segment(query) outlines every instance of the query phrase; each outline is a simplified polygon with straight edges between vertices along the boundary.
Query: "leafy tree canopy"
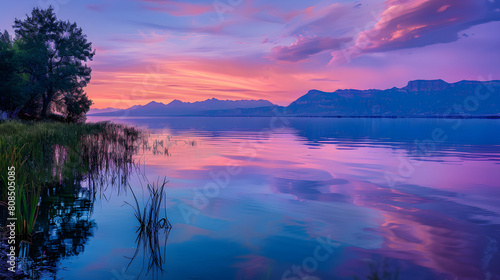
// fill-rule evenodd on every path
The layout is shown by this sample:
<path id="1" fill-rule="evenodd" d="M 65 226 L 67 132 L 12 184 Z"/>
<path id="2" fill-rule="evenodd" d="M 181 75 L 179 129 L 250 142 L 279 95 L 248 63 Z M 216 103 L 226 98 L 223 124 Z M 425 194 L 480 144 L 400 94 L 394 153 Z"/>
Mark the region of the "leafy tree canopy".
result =
<path id="1" fill-rule="evenodd" d="M 2 110 L 20 110 L 20 116 L 43 120 L 51 115 L 59 113 L 68 121 L 75 121 L 82 120 L 92 104 L 83 90 L 91 80 L 91 68 L 85 63 L 93 59 L 95 52 L 83 31 L 73 22 L 58 20 L 52 7 L 45 9 L 34 8 L 31 14 L 22 20 L 16 19 L 14 25 L 15 37 L 12 41 L 7 31 L 0 35 L 0 86 L 2 102 L 6 99 L 6 106 L 2 106 Z"/>

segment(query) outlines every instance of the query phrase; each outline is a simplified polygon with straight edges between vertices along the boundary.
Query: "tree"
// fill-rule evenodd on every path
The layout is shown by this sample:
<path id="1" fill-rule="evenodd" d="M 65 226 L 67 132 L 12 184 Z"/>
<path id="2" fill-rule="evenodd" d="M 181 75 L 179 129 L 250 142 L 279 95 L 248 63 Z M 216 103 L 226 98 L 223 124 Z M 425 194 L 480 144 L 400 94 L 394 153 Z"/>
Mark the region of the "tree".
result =
<path id="1" fill-rule="evenodd" d="M 64 94 L 61 99 L 55 103 L 60 105 L 55 107 L 62 111 L 63 111 L 65 118 L 67 122 L 85 122 L 85 114 L 90 108 L 92 102 L 87 96 L 85 92 L 80 88 L 78 88 Z"/>
<path id="2" fill-rule="evenodd" d="M 16 57 L 16 51 L 14 47 L 14 43 L 7 30 L 2 33 L 0 31 L 0 110 L 4 111 L 13 112 L 23 107 L 27 100 L 27 96 L 23 93 L 23 81 L 22 77 L 18 71 L 19 67 Z"/>
<path id="3" fill-rule="evenodd" d="M 18 56 L 20 63 L 21 73 L 26 73 L 29 77 L 28 87 L 29 97 L 25 109 L 34 108 L 36 116 L 44 120 L 57 106 L 68 117 L 72 119 L 79 119 L 73 114 L 85 115 L 92 103 L 85 94 L 84 89 L 91 80 L 91 68 L 85 63 L 93 59 L 95 52 L 92 48 L 92 43 L 87 41 L 87 37 L 75 23 L 66 22 L 57 19 L 52 7 L 45 10 L 36 8 L 23 20 L 16 19 L 13 27 L 17 36 L 15 44 L 19 50 Z"/>

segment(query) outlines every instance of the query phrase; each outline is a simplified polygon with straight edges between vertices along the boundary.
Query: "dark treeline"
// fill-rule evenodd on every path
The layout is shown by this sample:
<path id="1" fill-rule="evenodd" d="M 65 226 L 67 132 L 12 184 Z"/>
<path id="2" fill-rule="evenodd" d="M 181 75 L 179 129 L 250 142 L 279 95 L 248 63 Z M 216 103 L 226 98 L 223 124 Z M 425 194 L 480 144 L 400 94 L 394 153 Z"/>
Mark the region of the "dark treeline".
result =
<path id="1" fill-rule="evenodd" d="M 32 120 L 54 119 L 69 122 L 77 122 L 84 121 L 86 112 L 90 109 L 92 102 L 83 90 L 91 80 L 91 68 L 86 65 L 86 61 L 91 61 L 95 53 L 82 30 L 73 22 L 58 20 L 52 8 L 46 10 L 34 8 L 31 14 L 22 20 L 16 19 L 13 26 L 15 34 L 11 35 L 6 30 L 0 33 L 0 110 L 5 112 L 11 117 Z"/>

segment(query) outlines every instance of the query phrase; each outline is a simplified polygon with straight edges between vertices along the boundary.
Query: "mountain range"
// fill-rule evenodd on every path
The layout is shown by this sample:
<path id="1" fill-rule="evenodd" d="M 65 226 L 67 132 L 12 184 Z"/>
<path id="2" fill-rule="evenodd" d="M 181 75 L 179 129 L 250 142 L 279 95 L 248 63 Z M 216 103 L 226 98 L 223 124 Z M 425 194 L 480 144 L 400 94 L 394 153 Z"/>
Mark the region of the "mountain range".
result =
<path id="1" fill-rule="evenodd" d="M 275 106 L 273 103 L 265 100 L 220 100 L 213 98 L 203 101 L 191 102 L 183 102 L 178 100 L 174 100 L 167 104 L 153 101 L 145 105 L 136 105 L 126 109 L 114 109 L 110 108 L 104 109 L 93 109 L 89 111 L 88 115 L 125 116 L 123 115 L 132 116 L 190 116 L 205 115 L 213 110 L 223 111 L 236 109 L 255 108 Z"/>
<path id="2" fill-rule="evenodd" d="M 405 87 L 382 90 L 376 89 L 363 90 L 349 89 L 341 89 L 331 92 L 312 90 L 285 107 L 276 105 L 266 100 L 219 100 L 214 98 L 191 103 L 175 100 L 167 104 L 159 103 L 154 101 L 142 106 L 137 105 L 127 109 L 92 109 L 87 115 L 104 116 L 275 116 L 277 110 L 282 114 L 291 116 L 314 117 L 493 117 L 500 117 L 500 81 L 462 81 L 455 83 L 448 83 L 442 80 L 415 80 L 408 83 Z"/>

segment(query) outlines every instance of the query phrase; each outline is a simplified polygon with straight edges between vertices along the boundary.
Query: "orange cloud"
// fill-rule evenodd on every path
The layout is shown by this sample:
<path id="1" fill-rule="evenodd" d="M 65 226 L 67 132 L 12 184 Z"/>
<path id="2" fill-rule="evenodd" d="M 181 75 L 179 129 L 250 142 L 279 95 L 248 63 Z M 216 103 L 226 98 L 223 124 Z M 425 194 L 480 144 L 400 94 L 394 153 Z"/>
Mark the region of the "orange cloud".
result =
<path id="1" fill-rule="evenodd" d="M 106 64 L 94 68 L 92 80 L 87 90 L 91 99 L 95 102 L 94 108 L 104 108 L 108 107 L 127 108 L 136 105 L 144 105 L 153 100 L 159 102 L 169 102 L 174 99 L 190 102 L 204 100 L 215 97 L 221 99 L 265 99 L 280 105 L 286 105 L 313 89 L 328 91 L 333 91 L 340 88 L 347 88 L 354 84 L 361 89 L 371 87 L 378 82 L 384 81 L 383 77 L 390 74 L 394 79 L 406 73 L 400 68 L 391 69 L 383 72 L 351 66 L 340 69 L 333 67 L 323 67 L 319 69 L 309 68 L 305 64 L 279 63 L 263 59 L 257 60 L 253 58 L 199 58 L 183 56 L 174 57 L 169 56 L 148 60 L 144 58 L 142 63 L 132 66 L 129 63 L 112 67 Z"/>
<path id="2" fill-rule="evenodd" d="M 324 78 L 321 83 L 326 91 L 338 81 L 326 79 L 330 75 L 313 71 L 304 70 L 298 65 L 277 65 L 266 60 L 257 63 L 252 59 L 219 59 L 184 57 L 166 57 L 159 60 L 148 61 L 134 66 L 127 65 L 122 67 L 119 63 L 115 68 L 108 65 L 94 67 L 92 81 L 87 89 L 90 97 L 95 103 L 95 108 L 116 107 L 124 108 L 137 104 L 145 104 L 153 100 L 160 102 L 168 102 L 175 98 L 184 101 L 195 101 L 204 100 L 212 97 L 226 99 L 265 99 L 285 105 L 304 94 L 310 89 L 318 86 L 314 79 L 320 77 Z"/>

